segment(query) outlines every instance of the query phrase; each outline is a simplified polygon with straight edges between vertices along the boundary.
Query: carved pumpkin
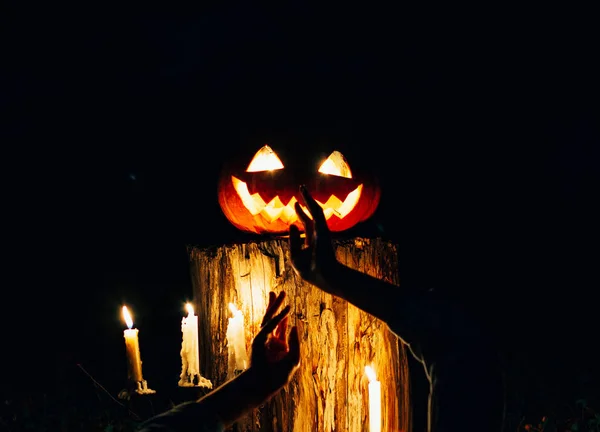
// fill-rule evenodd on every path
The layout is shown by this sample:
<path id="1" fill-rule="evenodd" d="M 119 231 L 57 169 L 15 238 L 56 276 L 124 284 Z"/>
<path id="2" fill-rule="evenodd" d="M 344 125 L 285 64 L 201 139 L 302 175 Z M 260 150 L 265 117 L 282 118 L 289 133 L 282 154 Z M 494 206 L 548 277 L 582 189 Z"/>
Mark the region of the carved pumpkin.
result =
<path id="1" fill-rule="evenodd" d="M 307 160 L 299 155 L 287 158 L 281 157 L 268 145 L 263 145 L 250 160 L 234 162 L 224 165 L 218 187 L 218 197 L 220 206 L 227 219 L 240 230 L 261 234 L 286 234 L 291 223 L 303 229 L 294 210 L 294 203 L 298 201 L 298 189 L 300 184 L 305 184 L 312 195 L 323 208 L 330 230 L 335 232 L 346 230 L 367 219 L 376 211 L 380 197 L 380 188 L 375 179 L 365 174 L 353 171 L 342 153 L 336 150 L 318 160 Z"/>

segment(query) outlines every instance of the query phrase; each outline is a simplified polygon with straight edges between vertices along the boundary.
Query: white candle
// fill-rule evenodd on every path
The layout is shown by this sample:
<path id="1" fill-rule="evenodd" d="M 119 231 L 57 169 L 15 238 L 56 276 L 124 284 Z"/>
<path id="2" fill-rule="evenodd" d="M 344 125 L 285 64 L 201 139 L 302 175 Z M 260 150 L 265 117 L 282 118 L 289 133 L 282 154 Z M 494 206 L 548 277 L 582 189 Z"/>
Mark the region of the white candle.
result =
<path id="1" fill-rule="evenodd" d="M 142 370 L 142 365 L 139 347 L 138 333 L 138 329 L 133 328 L 133 321 L 126 306 L 123 306 L 122 311 L 124 319 L 129 329 L 124 330 L 124 335 L 126 347 L 126 351 L 128 362 L 128 378 L 134 382 L 139 382 L 143 381 Z"/>
<path id="2" fill-rule="evenodd" d="M 238 310 L 234 304 L 229 303 L 229 308 L 233 315 L 233 317 L 229 318 L 227 332 L 228 349 L 229 353 L 234 355 L 235 361 L 235 370 L 245 370 L 248 365 L 248 359 L 246 349 L 244 326 L 244 318 L 241 310 Z"/>
<path id="3" fill-rule="evenodd" d="M 368 387 L 369 403 L 369 422 L 370 432 L 380 432 L 382 427 L 381 402 L 381 386 L 380 382 L 376 380 L 376 375 L 374 369 L 370 366 L 365 366 L 365 372 L 369 381 Z"/>
<path id="4" fill-rule="evenodd" d="M 188 313 L 187 317 L 183 317 L 181 326 L 182 336 L 182 346 L 181 350 L 182 366 L 182 371 L 180 377 L 179 386 L 193 385 L 195 377 L 200 377 L 199 366 L 198 324 L 198 316 L 194 314 L 194 310 L 192 305 L 188 303 L 186 307 Z"/>

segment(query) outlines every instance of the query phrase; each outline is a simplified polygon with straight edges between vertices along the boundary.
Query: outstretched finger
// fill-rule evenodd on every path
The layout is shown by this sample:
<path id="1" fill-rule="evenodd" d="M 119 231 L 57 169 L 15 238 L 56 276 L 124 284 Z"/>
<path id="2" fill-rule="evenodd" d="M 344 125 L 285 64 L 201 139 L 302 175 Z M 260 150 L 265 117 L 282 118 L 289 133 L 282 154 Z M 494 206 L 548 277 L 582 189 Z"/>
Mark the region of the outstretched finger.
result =
<path id="1" fill-rule="evenodd" d="M 308 229 L 312 223 L 312 219 L 311 218 L 305 211 L 302 207 L 300 202 L 296 201 L 294 204 L 294 208 L 296 213 L 298 217 L 301 221 L 306 229 Z"/>
<path id="2" fill-rule="evenodd" d="M 268 311 L 271 307 L 276 298 L 276 294 L 274 291 L 270 291 L 268 295 L 269 296 L 268 303 L 266 310 Z"/>
<path id="3" fill-rule="evenodd" d="M 289 315 L 285 317 L 284 317 L 277 327 L 274 334 L 276 338 L 284 342 L 286 341 L 287 328 L 288 326 Z"/>
<path id="4" fill-rule="evenodd" d="M 254 339 L 253 344 L 260 346 L 264 345 L 266 341 L 268 336 L 287 315 L 290 311 L 290 305 L 287 305 L 281 312 L 266 322 Z"/>
<path id="5" fill-rule="evenodd" d="M 291 255 L 293 257 L 299 255 L 302 250 L 303 242 L 301 238 L 299 229 L 296 225 L 291 225 L 289 231 L 289 243 Z"/>
<path id="6" fill-rule="evenodd" d="M 268 319 L 270 319 L 270 315 L 268 318 L 268 315 L 274 302 L 276 298 L 276 296 L 275 292 L 271 291 L 270 291 L 268 296 L 269 296 L 266 310 L 261 323 L 261 328 L 265 324 Z"/>
<path id="7" fill-rule="evenodd" d="M 272 290 L 269 294 L 269 304 L 266 311 L 262 322 L 261 327 L 269 320 L 272 318 L 279 309 L 285 299 L 286 295 L 285 291 L 281 291 L 277 296 Z"/>
<path id="8" fill-rule="evenodd" d="M 303 225 L 306 236 L 306 243 L 311 245 L 313 235 L 314 227 L 314 222 L 308 214 L 303 210 L 301 205 L 297 201 L 294 205 L 295 212 Z"/>
<path id="9" fill-rule="evenodd" d="M 269 315 L 269 319 L 277 312 L 282 304 L 286 297 L 286 292 L 282 290 L 279 294 L 275 294 L 275 292 L 271 292 L 271 293 L 273 300 L 267 310 L 267 314 Z"/>
<path id="10" fill-rule="evenodd" d="M 305 185 L 299 187 L 301 196 L 313 219 L 316 228 L 319 233 L 323 232 L 328 229 L 323 209 L 313 197 L 309 193 Z"/>

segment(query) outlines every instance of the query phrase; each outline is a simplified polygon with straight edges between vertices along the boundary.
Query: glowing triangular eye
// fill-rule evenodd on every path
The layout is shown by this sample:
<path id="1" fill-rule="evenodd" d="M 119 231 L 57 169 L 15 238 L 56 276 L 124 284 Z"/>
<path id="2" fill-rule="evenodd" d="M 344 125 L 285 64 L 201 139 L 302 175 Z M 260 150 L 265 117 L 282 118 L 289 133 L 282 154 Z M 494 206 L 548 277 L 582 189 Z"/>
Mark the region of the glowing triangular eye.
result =
<path id="1" fill-rule="evenodd" d="M 284 167 L 281 161 L 274 151 L 267 145 L 264 145 L 255 155 L 249 165 L 246 171 L 249 172 L 254 172 L 269 171 L 274 170 L 283 169 Z"/>
<path id="2" fill-rule="evenodd" d="M 348 178 L 352 178 L 352 174 L 348 164 L 343 155 L 338 151 L 334 151 L 321 165 L 318 171 L 321 173 L 343 177 Z"/>

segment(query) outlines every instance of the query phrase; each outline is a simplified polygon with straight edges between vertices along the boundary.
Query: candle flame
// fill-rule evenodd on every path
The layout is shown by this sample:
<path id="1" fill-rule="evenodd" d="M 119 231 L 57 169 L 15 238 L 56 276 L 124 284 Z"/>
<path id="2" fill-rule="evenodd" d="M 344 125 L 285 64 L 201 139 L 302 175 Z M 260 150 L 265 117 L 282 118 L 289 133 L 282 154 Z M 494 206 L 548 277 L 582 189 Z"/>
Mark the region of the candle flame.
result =
<path id="1" fill-rule="evenodd" d="M 370 382 L 376 381 L 376 374 L 372 366 L 365 366 L 365 374 L 366 374 L 369 381 Z"/>
<path id="2" fill-rule="evenodd" d="M 232 303 L 229 303 L 229 308 L 233 315 L 235 315 L 238 311 L 237 307 Z"/>
<path id="3" fill-rule="evenodd" d="M 122 311 L 123 317 L 129 329 L 130 329 L 133 327 L 133 323 L 132 318 L 126 306 L 123 306 Z"/>
<path id="4" fill-rule="evenodd" d="M 192 316 L 194 315 L 194 309 L 190 302 L 186 304 L 186 309 L 189 315 Z"/>

